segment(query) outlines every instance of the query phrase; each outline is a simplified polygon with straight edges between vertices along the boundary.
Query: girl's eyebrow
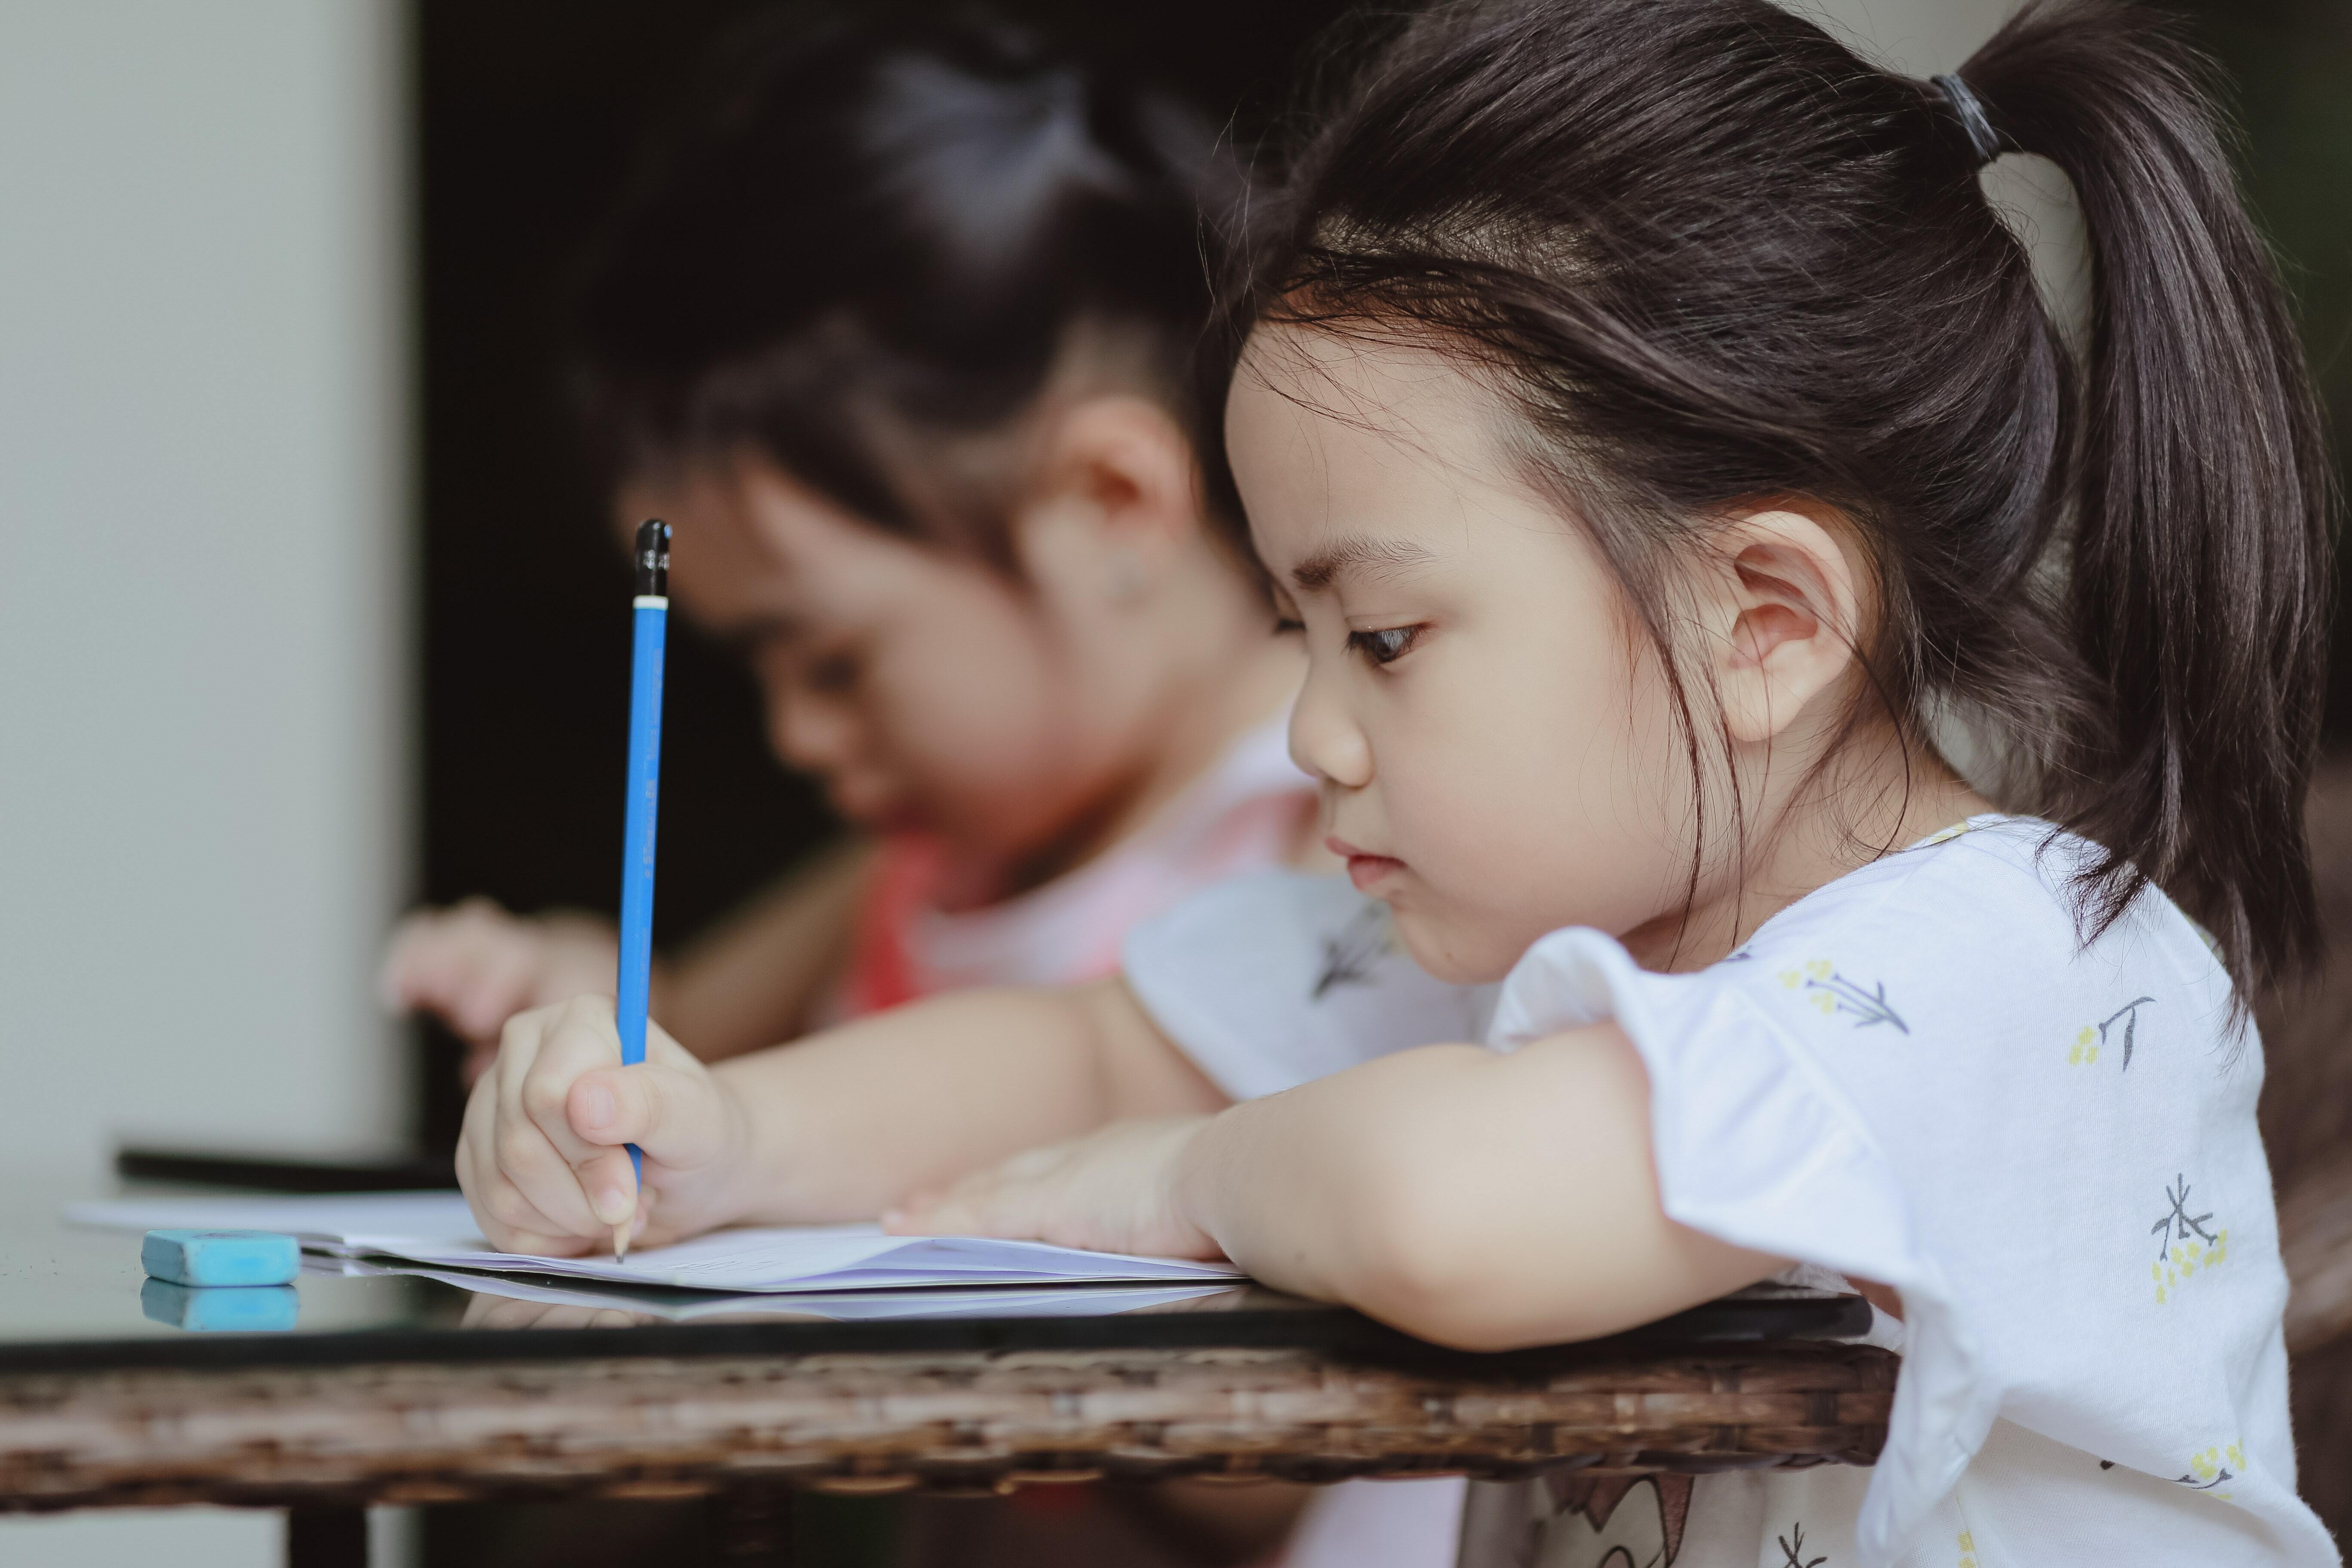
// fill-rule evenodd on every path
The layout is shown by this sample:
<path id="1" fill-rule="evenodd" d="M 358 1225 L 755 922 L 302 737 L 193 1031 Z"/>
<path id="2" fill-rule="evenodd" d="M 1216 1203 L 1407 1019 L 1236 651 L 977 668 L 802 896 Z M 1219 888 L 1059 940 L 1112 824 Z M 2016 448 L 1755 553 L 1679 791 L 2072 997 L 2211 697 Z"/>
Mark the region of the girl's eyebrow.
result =
<path id="1" fill-rule="evenodd" d="M 776 613 L 755 613 L 736 623 L 705 627 L 707 634 L 722 645 L 739 653 L 750 653 L 769 641 L 793 639 L 804 630 L 803 622 L 790 614 Z"/>
<path id="2" fill-rule="evenodd" d="M 1428 563 L 1435 558 L 1431 551 L 1410 540 L 1377 540 L 1351 534 L 1315 552 L 1291 569 L 1291 578 L 1301 592 L 1319 592 L 1344 579 L 1368 573 L 1384 577 Z"/>

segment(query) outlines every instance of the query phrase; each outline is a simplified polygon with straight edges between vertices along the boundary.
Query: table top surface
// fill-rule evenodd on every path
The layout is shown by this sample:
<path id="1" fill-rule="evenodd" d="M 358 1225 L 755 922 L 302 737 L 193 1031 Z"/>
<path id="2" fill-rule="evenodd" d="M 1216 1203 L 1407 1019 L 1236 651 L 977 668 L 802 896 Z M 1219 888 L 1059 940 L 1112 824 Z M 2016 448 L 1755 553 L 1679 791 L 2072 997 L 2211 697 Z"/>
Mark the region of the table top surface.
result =
<path id="1" fill-rule="evenodd" d="M 100 1194 L 16 1187 L 0 1215 L 0 1510 L 207 1502 L 255 1506 L 586 1495 L 676 1496 L 773 1487 L 990 1489 L 1112 1474 L 1140 1479 L 1199 1474 L 1327 1482 L 1363 1474 L 1524 1475 L 1565 1466 L 1617 1475 L 1871 1460 L 1883 1442 L 1895 1379 L 1887 1352 L 1838 1341 L 1868 1326 L 1860 1298 L 1790 1291 L 1744 1293 L 1612 1340 L 1487 1355 L 1438 1349 L 1348 1311 L 1245 1285 L 1186 1293 L 1121 1288 L 787 1299 L 752 1303 L 642 1300 L 624 1309 L 516 1300 L 514 1283 L 367 1270 L 322 1260 L 294 1285 L 226 1299 L 229 1318 L 272 1322 L 271 1331 L 193 1331 L 170 1321 L 174 1288 L 144 1278 L 137 1232 L 73 1228 L 58 1217 L 65 1202 Z"/>
<path id="2" fill-rule="evenodd" d="M 1464 1356 L 1421 1343 L 1349 1310 L 1306 1301 L 1254 1285 L 1176 1291 L 1157 1288 L 868 1292 L 852 1296 L 794 1297 L 682 1321 L 675 1315 L 696 1305 L 694 1292 L 642 1290 L 625 1306 L 553 1305 L 521 1300 L 383 1266 L 314 1258 L 270 1315 L 284 1326 L 266 1331 L 197 1331 L 170 1320 L 187 1304 L 148 1284 L 140 1262 L 139 1235 L 65 1225 L 53 1194 L 0 1217 L 0 1374 L 139 1368 L 221 1368 L 402 1362 L 465 1362 L 628 1357 L 801 1355 L 847 1352 L 1238 1347 L 1324 1350 L 1351 1359 L 1477 1362 L 1631 1352 L 1656 1353 L 1741 1341 L 1825 1338 L 1862 1332 L 1870 1314 L 1859 1298 L 1769 1289 L 1730 1298 L 1606 1342 L 1492 1357 Z"/>

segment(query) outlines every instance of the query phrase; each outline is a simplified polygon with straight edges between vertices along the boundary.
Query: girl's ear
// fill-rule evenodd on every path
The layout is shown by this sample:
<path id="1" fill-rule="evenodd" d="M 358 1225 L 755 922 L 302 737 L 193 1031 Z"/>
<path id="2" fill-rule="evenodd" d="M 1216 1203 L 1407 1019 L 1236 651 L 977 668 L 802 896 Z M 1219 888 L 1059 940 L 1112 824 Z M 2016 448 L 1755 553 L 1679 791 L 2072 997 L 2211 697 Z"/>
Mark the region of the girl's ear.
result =
<path id="1" fill-rule="evenodd" d="M 1098 574 L 1114 598 L 1139 599 L 1166 570 L 1169 559 L 1199 534 L 1202 527 L 1194 451 L 1176 419 L 1145 398 L 1116 395 L 1087 398 L 1064 410 L 1046 429 L 1033 483 L 1021 509 L 1019 547 L 1035 576 L 1063 576 L 1074 568 Z"/>
<path id="2" fill-rule="evenodd" d="M 1862 607 L 1858 575 L 1837 537 L 1819 521 L 1794 510 L 1769 510 L 1738 516 L 1713 540 L 1718 568 L 1706 617 L 1715 633 L 1715 676 L 1729 735 L 1744 745 L 1766 742 L 1781 736 L 1820 693 L 1837 686 L 1855 663 Z"/>

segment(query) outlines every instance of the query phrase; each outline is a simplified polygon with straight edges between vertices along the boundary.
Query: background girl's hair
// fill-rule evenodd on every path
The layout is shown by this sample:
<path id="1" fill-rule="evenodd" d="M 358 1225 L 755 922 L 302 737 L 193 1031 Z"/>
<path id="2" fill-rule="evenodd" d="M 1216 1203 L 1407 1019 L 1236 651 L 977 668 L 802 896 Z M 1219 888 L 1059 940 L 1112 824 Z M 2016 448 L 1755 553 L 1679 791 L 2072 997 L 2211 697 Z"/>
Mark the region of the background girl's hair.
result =
<path id="1" fill-rule="evenodd" d="M 1991 742 L 2001 804 L 2046 815 L 2106 851 L 2078 885 L 2087 930 L 2103 928 L 2152 879 L 2212 931 L 2242 990 L 2263 987 L 2307 965 L 2317 939 L 2301 808 L 2317 736 L 2334 495 L 2315 405 L 2277 274 L 2238 196 L 2200 64 L 2155 16 L 2098 0 L 2036 0 L 1960 70 L 2003 148 L 2047 156 L 2079 191 L 2092 252 L 2093 313 L 2078 360 L 2039 298 L 2025 251 L 1986 199 L 1969 127 L 1946 90 L 1881 69 L 1768 0 L 1504 0 L 1443 6 L 1406 25 L 1358 76 L 1297 160 L 1288 194 L 1259 224 L 1254 262 L 1234 297 L 1222 370 L 1254 321 L 1275 318 L 1335 331 L 1427 334 L 1462 353 L 1522 413 L 1528 472 L 1588 523 L 1668 666 L 1699 775 L 1703 758 L 1682 662 L 1671 647 L 1664 562 L 1725 509 L 1779 497 L 1816 497 L 1856 521 L 1884 608 L 1864 660 L 1897 718 L 1923 745 L 1940 710 Z"/>
<path id="2" fill-rule="evenodd" d="M 592 257 L 578 305 L 591 439 L 613 479 L 749 447 L 871 524 L 1010 563 L 1003 496 L 962 494 L 950 474 L 910 485 L 908 474 L 968 438 L 999 434 L 1041 393 L 1076 328 L 1094 329 L 1135 390 L 1156 395 L 1191 427 L 1192 360 L 1210 301 L 1202 247 L 1220 228 L 1202 220 L 1238 201 L 1239 174 L 1211 125 L 1174 99 L 1046 49 L 1026 33 L 984 21 L 925 19 L 887 11 L 849 23 L 766 17 L 725 41 Z"/>

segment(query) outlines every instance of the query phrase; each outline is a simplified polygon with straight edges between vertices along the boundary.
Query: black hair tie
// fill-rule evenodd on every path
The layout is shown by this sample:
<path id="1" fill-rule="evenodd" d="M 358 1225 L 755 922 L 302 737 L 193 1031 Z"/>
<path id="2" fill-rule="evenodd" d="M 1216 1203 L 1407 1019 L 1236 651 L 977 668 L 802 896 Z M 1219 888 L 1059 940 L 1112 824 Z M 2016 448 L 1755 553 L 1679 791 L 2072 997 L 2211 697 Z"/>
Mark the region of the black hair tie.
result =
<path id="1" fill-rule="evenodd" d="M 2003 150 L 2002 139 L 1992 125 L 1983 103 L 1958 74 L 1948 74 L 1931 78 L 1931 83 L 1947 100 L 1968 136 L 1980 166 L 1993 161 Z"/>

